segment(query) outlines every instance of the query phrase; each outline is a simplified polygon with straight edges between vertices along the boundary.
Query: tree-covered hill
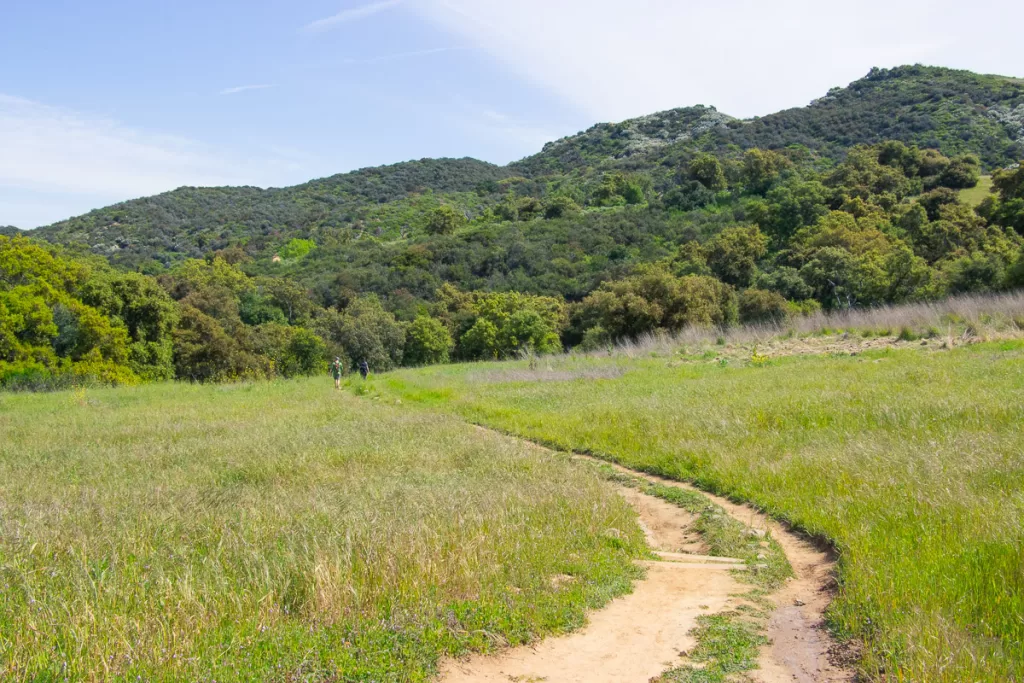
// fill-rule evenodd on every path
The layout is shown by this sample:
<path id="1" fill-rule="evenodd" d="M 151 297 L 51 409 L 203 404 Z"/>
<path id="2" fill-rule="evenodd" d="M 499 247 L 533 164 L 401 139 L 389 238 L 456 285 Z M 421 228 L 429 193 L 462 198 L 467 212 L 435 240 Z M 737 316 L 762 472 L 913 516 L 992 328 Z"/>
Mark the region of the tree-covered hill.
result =
<path id="1" fill-rule="evenodd" d="M 416 218 L 439 203 L 431 198 L 435 193 L 452 197 L 475 190 L 481 183 L 496 182 L 510 173 L 498 166 L 471 159 L 425 159 L 341 174 L 288 188 L 222 187 L 207 188 L 185 187 L 155 196 L 123 202 L 34 231 L 34 235 L 55 243 L 87 245 L 93 252 L 133 265 L 150 258 L 169 263 L 241 242 L 251 242 L 260 247 L 294 236 L 309 236 L 311 232 L 336 229 L 395 233 L 415 226 Z M 472 209 L 476 194 L 467 201 L 466 209 Z"/>
<path id="2" fill-rule="evenodd" d="M 269 258 L 292 238 L 311 239 L 318 243 L 366 239 L 396 240 L 426 231 L 429 212 L 445 203 L 471 220 L 499 213 L 509 194 L 543 200 L 558 193 L 586 206 L 609 170 L 641 174 L 657 193 L 669 192 L 677 183 L 678 168 L 698 152 L 709 152 L 724 160 L 736 159 L 747 149 L 787 150 L 794 162 L 827 167 L 842 159 L 850 147 L 893 139 L 950 155 L 975 154 L 987 170 L 1007 166 L 1024 155 L 1024 81 L 933 67 L 910 66 L 886 70 L 877 69 L 845 88 L 836 88 L 810 105 L 743 122 L 705 106 L 676 109 L 615 124 L 600 124 L 583 133 L 548 144 L 540 153 L 503 168 L 471 159 L 420 160 L 342 174 L 287 188 L 183 188 L 157 196 L 128 201 L 36 230 L 35 235 L 55 243 L 83 245 L 129 268 L 165 266 L 233 245 L 243 245 L 250 254 Z"/>
<path id="3" fill-rule="evenodd" d="M 349 367 L 367 359 L 374 368 L 510 356 L 529 348 L 540 353 L 570 347 L 594 348 L 659 330 L 786 320 L 816 311 L 937 299 L 953 294 L 1024 287 L 1024 171 L 1020 159 L 1021 81 L 940 69 L 910 67 L 878 72 L 809 106 L 746 122 L 728 118 L 709 107 L 692 107 L 599 127 L 546 147 L 541 154 L 504 168 L 468 159 L 426 160 L 344 174 L 290 188 L 188 188 L 103 209 L 23 237 L 0 237 L 0 386 L 57 386 L 84 376 L 112 382 L 174 377 L 199 381 L 321 372 L 326 355 L 342 357 Z"/>
<path id="4" fill-rule="evenodd" d="M 812 104 L 745 121 L 724 115 L 711 107 L 700 106 L 669 111 L 614 124 L 599 124 L 584 133 L 547 144 L 541 153 L 510 165 L 518 174 L 531 175 L 566 172 L 581 168 L 631 160 L 633 165 L 655 166 L 687 149 L 723 153 L 733 148 L 779 149 L 799 145 L 833 160 L 841 158 L 849 147 L 860 144 L 872 144 L 889 139 L 939 150 L 948 155 L 975 153 L 987 167 L 1002 167 L 1019 159 L 1024 149 L 1024 80 L 935 67 L 907 66 L 890 69 L 873 69 L 868 75 L 844 88 L 835 88 Z"/>

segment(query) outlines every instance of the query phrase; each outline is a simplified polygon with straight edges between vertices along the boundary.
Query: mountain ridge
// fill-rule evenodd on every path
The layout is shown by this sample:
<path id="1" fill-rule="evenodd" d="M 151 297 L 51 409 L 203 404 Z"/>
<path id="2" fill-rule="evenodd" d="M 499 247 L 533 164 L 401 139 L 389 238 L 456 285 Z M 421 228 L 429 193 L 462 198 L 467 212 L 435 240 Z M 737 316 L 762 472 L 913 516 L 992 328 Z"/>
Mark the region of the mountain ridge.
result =
<path id="1" fill-rule="evenodd" d="M 599 123 L 584 131 L 546 144 L 540 152 L 502 167 L 472 158 L 423 159 L 355 170 L 281 188 L 227 187 L 186 187 L 105 207 L 30 232 L 35 236 L 59 244 L 79 244 L 131 267 L 155 259 L 165 265 L 240 243 L 263 253 L 294 238 L 317 239 L 328 233 L 342 240 L 352 236 L 398 239 L 423 230 L 430 210 L 447 203 L 472 219 L 497 206 L 507 192 L 543 197 L 549 192 L 596 185 L 602 172 L 646 172 L 659 192 L 671 186 L 676 168 L 695 153 L 708 152 L 727 159 L 751 148 L 791 150 L 822 166 L 834 165 L 853 146 L 892 139 L 953 155 L 976 154 L 987 170 L 1009 165 L 1024 155 L 1024 79 L 917 65 L 873 70 L 844 88 L 835 88 L 807 105 L 741 121 L 706 105 L 677 108 L 615 123 Z"/>

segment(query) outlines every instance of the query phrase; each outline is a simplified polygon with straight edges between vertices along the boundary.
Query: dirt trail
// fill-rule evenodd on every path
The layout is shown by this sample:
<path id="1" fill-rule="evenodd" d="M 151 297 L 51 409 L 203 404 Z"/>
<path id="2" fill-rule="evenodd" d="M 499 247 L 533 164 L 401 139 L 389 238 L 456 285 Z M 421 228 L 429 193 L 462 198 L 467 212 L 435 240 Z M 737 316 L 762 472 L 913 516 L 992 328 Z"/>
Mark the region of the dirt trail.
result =
<path id="1" fill-rule="evenodd" d="M 695 518 L 683 509 L 625 486 L 619 491 L 636 510 L 649 544 L 659 555 L 660 561 L 645 562 L 647 577 L 635 585 L 633 592 L 588 615 L 588 624 L 581 630 L 563 637 L 549 638 L 531 646 L 513 648 L 492 656 L 478 656 L 441 663 L 441 683 L 632 683 L 643 683 L 684 662 L 683 656 L 696 644 L 689 632 L 696 626 L 697 617 L 733 609 L 744 602 L 737 596 L 750 588 L 736 580 L 730 570 L 745 568 L 737 560 L 705 557 L 706 547 L 692 527 Z M 755 529 L 769 531 L 782 546 L 797 576 L 769 598 L 778 606 L 769 624 L 770 645 L 761 652 L 760 669 L 750 672 L 751 680 L 761 683 L 828 683 L 852 680 L 852 674 L 829 663 L 830 640 L 823 628 L 823 614 L 831 596 L 833 560 L 829 555 L 752 508 L 701 492 L 743 523 Z M 696 490 L 686 484 L 626 471 L 666 485 Z"/>
<path id="2" fill-rule="evenodd" d="M 761 683 L 834 683 L 853 680 L 853 673 L 833 663 L 833 659 L 849 659 L 849 655 L 832 640 L 825 629 L 824 618 L 834 587 L 834 558 L 831 552 L 818 548 L 815 544 L 755 509 L 697 489 L 691 485 L 617 467 L 624 472 L 666 485 L 699 492 L 721 507 L 730 515 L 755 530 L 769 532 L 782 548 L 795 574 L 782 588 L 768 597 L 777 607 L 770 621 L 767 634 L 771 644 L 764 648 L 759 659 L 759 669 L 748 673 L 752 680 Z"/>

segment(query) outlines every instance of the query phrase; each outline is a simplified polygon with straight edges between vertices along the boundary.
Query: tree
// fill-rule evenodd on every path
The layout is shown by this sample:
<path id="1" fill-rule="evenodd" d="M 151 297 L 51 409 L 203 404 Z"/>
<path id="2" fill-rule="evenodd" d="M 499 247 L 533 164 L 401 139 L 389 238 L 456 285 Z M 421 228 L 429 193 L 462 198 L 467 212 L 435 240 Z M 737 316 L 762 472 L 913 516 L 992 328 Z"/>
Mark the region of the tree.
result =
<path id="1" fill-rule="evenodd" d="M 429 316 L 421 315 L 406 327 L 406 342 L 404 351 L 403 364 L 417 366 L 447 363 L 454 344 L 450 333 L 441 321 Z"/>
<path id="2" fill-rule="evenodd" d="M 141 378 L 148 381 L 173 379 L 174 374 L 172 333 L 178 318 L 178 308 L 166 292 L 151 278 L 135 273 L 107 273 L 96 275 L 83 285 L 81 292 L 82 301 L 93 306 L 105 314 L 122 322 L 127 328 L 130 338 L 128 366 Z"/>
<path id="3" fill-rule="evenodd" d="M 561 350 L 560 334 L 567 324 L 567 314 L 563 302 L 551 297 L 534 296 L 517 292 L 504 292 L 484 293 L 471 293 L 456 315 L 461 327 L 466 329 L 459 335 L 456 350 L 458 357 L 469 360 L 509 357 L 525 349 L 530 349 L 538 353 L 553 353 Z"/>
<path id="4" fill-rule="evenodd" d="M 580 304 L 576 313 L 577 326 L 583 333 L 599 325 L 612 340 L 632 338 L 659 329 L 676 331 L 690 325 L 703 326 L 732 324 L 737 318 L 735 290 L 712 277 L 693 275 L 677 277 L 660 267 L 648 267 L 636 275 L 622 280 L 605 282 Z"/>
<path id="5" fill-rule="evenodd" d="M 279 254 L 283 260 L 300 260 L 306 256 L 315 249 L 317 245 L 313 240 L 293 238 L 280 249 Z"/>
<path id="6" fill-rule="evenodd" d="M 386 311 L 377 296 L 369 295 L 355 299 L 342 313 L 324 312 L 314 322 L 314 328 L 322 338 L 340 347 L 347 358 L 349 367 L 356 367 L 365 359 L 375 371 L 387 371 L 401 365 L 406 339 L 405 329 L 390 312 Z"/>
<path id="7" fill-rule="evenodd" d="M 727 184 L 726 178 L 721 164 L 717 158 L 710 154 L 703 153 L 698 155 L 689 163 L 688 174 L 690 178 L 701 183 L 704 187 L 713 192 L 717 192 L 726 188 Z"/>
<path id="8" fill-rule="evenodd" d="M 548 219 L 554 219 L 574 216 L 579 214 L 581 210 L 579 206 L 571 197 L 563 195 L 558 195 L 549 199 L 544 206 L 544 217 Z"/>
<path id="9" fill-rule="evenodd" d="M 713 238 L 705 248 L 707 262 L 713 273 L 723 281 L 737 287 L 748 287 L 756 274 L 757 262 L 767 254 L 768 238 L 755 226 L 727 228 Z"/>
<path id="10" fill-rule="evenodd" d="M 956 189 L 971 188 L 977 186 L 981 175 L 980 161 L 975 155 L 964 155 L 953 159 L 942 171 L 938 179 L 938 184 L 944 187 Z"/>
<path id="11" fill-rule="evenodd" d="M 828 212 L 830 190 L 817 180 L 805 181 L 793 179 L 784 182 L 768 191 L 764 199 L 751 201 L 746 207 L 748 219 L 758 224 L 762 231 L 770 236 L 776 248 L 783 247 L 797 230 L 811 224 Z"/>
<path id="12" fill-rule="evenodd" d="M 801 301 L 813 298 L 814 291 L 803 279 L 795 268 L 784 266 L 780 266 L 767 273 L 759 273 L 754 284 L 757 289 L 773 291 L 789 301 Z"/>
<path id="13" fill-rule="evenodd" d="M 176 375 L 179 379 L 187 379 L 195 382 L 220 381 L 250 377 L 265 377 L 269 369 L 267 364 L 254 355 L 246 353 L 239 343 L 227 333 L 218 321 L 192 305 L 184 304 L 180 310 L 180 317 L 174 332 L 174 360 Z"/>
<path id="14" fill-rule="evenodd" d="M 998 198 L 992 197 L 987 198 L 978 211 L 989 221 L 998 225 L 1014 229 L 1018 233 L 1024 236 L 1024 163 L 1013 169 L 1006 169 L 998 171 L 993 174 L 993 189 L 999 194 Z"/>
<path id="15" fill-rule="evenodd" d="M 465 215 L 448 205 L 443 205 L 433 210 L 430 214 L 426 227 L 427 232 L 431 234 L 449 234 L 453 233 L 465 225 L 466 221 Z"/>
<path id="16" fill-rule="evenodd" d="M 698 181 L 690 180 L 666 192 L 662 200 L 665 208 L 683 211 L 693 211 L 704 207 L 715 201 L 715 194 Z"/>
<path id="17" fill-rule="evenodd" d="M 601 185 L 596 189 L 592 197 L 593 203 L 599 206 L 616 206 L 641 204 L 645 201 L 647 192 L 650 188 L 651 182 L 649 177 L 638 174 L 625 174 L 621 172 L 609 172 L 604 174 Z"/>
<path id="18" fill-rule="evenodd" d="M 309 376 L 321 373 L 326 362 L 327 347 L 323 339 L 307 328 L 292 328 L 292 336 L 288 344 L 286 359 L 282 371 L 285 376 Z"/>
<path id="19" fill-rule="evenodd" d="M 743 180 L 749 191 L 761 194 L 765 193 L 782 175 L 786 171 L 792 167 L 791 163 L 785 156 L 773 151 L 754 148 L 746 152 L 743 159 Z"/>

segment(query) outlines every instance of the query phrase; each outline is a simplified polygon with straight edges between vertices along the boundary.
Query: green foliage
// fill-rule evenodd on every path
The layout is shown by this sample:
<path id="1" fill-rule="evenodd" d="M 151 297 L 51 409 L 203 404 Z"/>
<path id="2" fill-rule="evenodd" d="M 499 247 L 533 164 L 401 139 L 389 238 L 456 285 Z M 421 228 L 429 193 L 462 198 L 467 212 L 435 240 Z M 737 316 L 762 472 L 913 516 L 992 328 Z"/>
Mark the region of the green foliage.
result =
<path id="1" fill-rule="evenodd" d="M 780 179 L 783 173 L 792 167 L 791 162 L 783 155 L 774 151 L 755 148 L 747 151 L 743 158 L 742 180 L 749 191 L 764 194 L 776 181 Z"/>
<path id="2" fill-rule="evenodd" d="M 464 293 L 448 286 L 439 291 L 438 313 L 448 324 L 456 340 L 455 357 L 465 360 L 490 359 L 510 357 L 527 350 L 538 353 L 553 353 L 562 350 L 560 335 L 567 326 L 567 311 L 563 302 L 553 297 L 535 296 L 516 292 Z"/>
<path id="3" fill-rule="evenodd" d="M 713 276 L 729 286 L 770 290 L 791 301 L 817 301 L 828 309 L 934 298 L 953 292 L 1009 286 L 1008 269 L 1023 245 L 1024 209 L 1019 168 L 995 172 L 992 179 L 997 192 L 974 209 L 959 202 L 961 189 L 977 182 L 978 173 L 1021 157 L 1016 111 L 1024 102 L 1024 86 L 1015 81 L 942 69 L 903 67 L 879 71 L 808 106 L 740 123 L 708 107 L 679 109 L 593 129 L 546 146 L 543 153 L 502 169 L 470 160 L 422 161 L 357 172 L 280 190 L 189 188 L 112 207 L 39 231 L 40 236 L 66 243 L 84 242 L 116 263 L 155 273 L 171 298 L 208 316 L 234 341 L 244 362 L 228 363 L 234 372 L 266 373 L 270 359 L 252 363 L 254 327 L 269 324 L 315 329 L 362 297 L 374 294 L 396 323 L 407 324 L 441 304 L 437 293 L 446 283 L 468 292 L 513 292 L 579 303 L 606 283 L 630 279 L 654 263 L 675 276 Z M 560 344 L 581 344 L 590 323 L 602 329 L 589 338 L 598 341 L 619 332 L 574 314 L 572 327 L 521 315 L 514 324 L 488 319 L 463 340 L 480 318 L 468 312 L 455 319 L 438 312 L 456 343 L 455 357 L 500 357 L 545 338 L 538 325 L 560 337 Z M 170 376 L 173 351 L 166 339 L 141 341 L 132 331 L 129 367 L 147 380 Z M 80 314 L 67 307 L 55 318 L 57 356 L 76 347 Z M 397 362 L 395 338 L 378 348 L 384 366 Z M 349 357 L 337 338 L 325 336 L 331 351 Z M 286 259 L 271 265 L 276 248 Z M 102 312 L 117 319 L 114 306 Z"/>
<path id="4" fill-rule="evenodd" d="M 170 296 L 151 278 L 135 273 L 103 273 L 92 276 L 82 287 L 80 293 L 83 302 L 95 308 L 111 318 L 124 324 L 130 337 L 128 367 L 143 380 L 150 381 L 173 379 L 174 374 L 172 340 L 172 332 L 178 320 L 178 310 Z"/>
<path id="5" fill-rule="evenodd" d="M 994 189 L 998 192 L 998 199 L 991 198 L 979 208 L 979 213 L 989 221 L 998 225 L 1013 229 L 1019 234 L 1024 235 L 1024 162 L 1015 168 L 998 171 L 994 174 L 992 180 Z"/>
<path id="6" fill-rule="evenodd" d="M 447 363 L 454 345 L 450 332 L 441 321 L 429 316 L 421 315 L 406 327 L 406 340 L 403 361 L 405 365 L 417 366 Z"/>
<path id="7" fill-rule="evenodd" d="M 453 233 L 466 224 L 466 217 L 461 213 L 452 207 L 447 205 L 442 205 L 430 213 L 426 227 L 427 233 L 442 235 Z"/>
<path id="8" fill-rule="evenodd" d="M 965 155 L 951 160 L 950 164 L 942 171 L 938 180 L 939 184 L 945 187 L 957 189 L 974 188 L 979 182 L 981 175 L 980 161 L 975 155 Z"/>
<path id="9" fill-rule="evenodd" d="M 740 293 L 738 300 L 739 320 L 744 323 L 779 323 L 785 320 L 789 313 L 789 305 L 785 298 L 776 292 L 757 289 L 747 289 Z"/>
<path id="10" fill-rule="evenodd" d="M 756 225 L 748 227 L 737 227 L 727 228 L 714 237 L 708 244 L 705 250 L 708 265 L 714 274 L 725 283 L 742 288 L 750 285 L 756 273 L 757 262 L 767 254 L 768 238 L 760 232 Z"/>
<path id="11" fill-rule="evenodd" d="M 293 238 L 284 245 L 279 252 L 282 259 L 289 260 L 297 260 L 305 257 L 316 248 L 316 243 L 312 240 L 307 239 Z"/>
<path id="12" fill-rule="evenodd" d="M 702 326 L 731 324 L 737 321 L 736 296 L 732 288 L 711 277 L 694 275 L 677 277 L 661 268 L 648 268 L 638 275 L 619 281 L 605 283 L 583 301 L 575 315 L 578 327 L 583 331 L 598 324 L 605 334 L 616 340 L 634 338 L 642 334 L 658 330 L 676 331 L 688 325 Z"/>
<path id="13" fill-rule="evenodd" d="M 799 229 L 813 224 L 828 211 L 828 206 L 832 197 L 831 191 L 818 180 L 805 181 L 798 178 L 792 178 L 770 190 L 763 199 L 754 200 L 746 208 L 748 218 L 759 225 L 762 231 L 770 237 L 777 248 L 782 247 Z"/>
<path id="14" fill-rule="evenodd" d="M 593 193 L 591 201 L 596 206 L 607 207 L 629 205 L 637 205 L 644 202 L 651 185 L 650 178 L 642 175 L 614 172 L 605 174 L 601 183 Z"/>
<path id="15" fill-rule="evenodd" d="M 385 310 L 378 298 L 372 295 L 356 299 L 340 313 L 333 311 L 324 311 L 314 322 L 314 328 L 322 338 L 341 352 L 347 359 L 347 367 L 356 368 L 364 359 L 375 372 L 385 372 L 401 365 L 406 341 L 406 331 L 393 314 Z"/>
<path id="16" fill-rule="evenodd" d="M 717 192 L 727 187 L 726 177 L 721 163 L 718 158 L 711 154 L 701 153 L 694 157 L 688 165 L 688 174 L 690 178 L 697 181 L 710 191 Z"/>
<path id="17" fill-rule="evenodd" d="M 573 217 L 577 215 L 581 212 L 581 208 L 571 197 L 563 195 L 558 195 L 548 200 L 544 206 L 544 217 L 548 219 L 567 218 Z"/>
<path id="18" fill-rule="evenodd" d="M 164 359 L 161 354 L 174 314 L 163 306 L 167 298 L 161 293 L 157 297 L 141 276 L 118 277 L 104 270 L 95 275 L 95 282 L 116 281 L 116 293 L 112 291 L 109 302 L 98 301 L 83 291 L 92 278 L 93 270 L 82 264 L 62 257 L 25 238 L 0 236 L 0 387 L 44 389 L 65 386 L 76 381 L 132 384 L 140 381 L 137 372 L 159 376 Z M 103 308 L 103 303 L 110 303 L 124 319 Z"/>
<path id="19" fill-rule="evenodd" d="M 254 328 L 252 335 L 252 348 L 260 356 L 268 359 L 271 363 L 269 372 L 285 377 L 308 376 L 322 373 L 327 360 L 327 347 L 323 339 L 311 331 L 300 327 L 292 327 L 276 323 L 267 323 Z"/>

